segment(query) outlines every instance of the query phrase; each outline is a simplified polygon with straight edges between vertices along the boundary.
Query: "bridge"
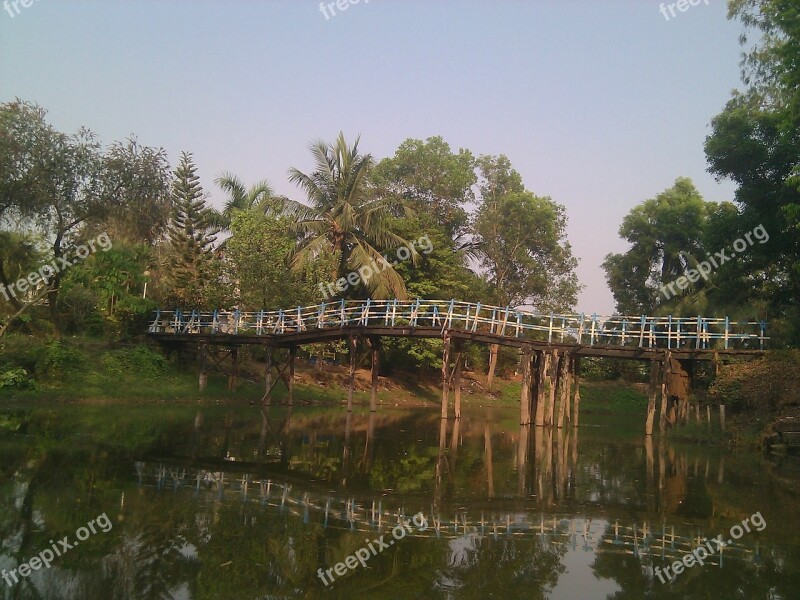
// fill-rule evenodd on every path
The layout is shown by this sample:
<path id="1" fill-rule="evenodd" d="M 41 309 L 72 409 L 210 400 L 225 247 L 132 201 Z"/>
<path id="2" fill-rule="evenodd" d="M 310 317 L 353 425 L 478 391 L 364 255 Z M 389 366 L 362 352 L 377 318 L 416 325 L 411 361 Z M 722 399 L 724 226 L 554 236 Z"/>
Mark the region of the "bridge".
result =
<path id="1" fill-rule="evenodd" d="M 382 337 L 438 338 L 443 340 L 442 379 L 442 418 L 449 418 L 449 392 L 453 390 L 455 418 L 460 418 L 462 353 L 464 342 L 520 348 L 521 356 L 522 386 L 520 404 L 520 423 L 563 427 L 566 421 L 578 426 L 580 398 L 579 369 L 581 357 L 601 357 L 650 361 L 651 367 L 646 434 L 651 435 L 660 397 L 660 428 L 686 421 L 689 415 L 689 393 L 695 361 L 713 361 L 715 365 L 736 356 L 754 357 L 763 353 L 768 342 L 766 321 L 737 322 L 729 318 L 603 315 L 539 313 L 518 308 L 496 306 L 452 300 L 343 300 L 339 301 L 286 310 L 250 312 L 235 311 L 156 311 L 148 334 L 163 344 L 199 343 L 201 355 L 200 386 L 204 390 L 207 379 L 207 348 L 212 345 L 226 348 L 233 364 L 228 386 L 235 387 L 238 373 L 238 348 L 244 345 L 262 346 L 266 352 L 266 392 L 261 402 L 269 406 L 274 385 L 283 377 L 288 388 L 290 405 L 293 397 L 294 362 L 299 345 L 347 339 L 350 352 L 348 411 L 352 411 L 357 340 L 366 340 L 371 349 L 372 367 L 371 411 L 375 411 L 380 344 Z M 275 365 L 275 349 L 288 349 L 288 358 L 283 364 Z M 272 379 L 273 368 L 277 369 L 278 378 Z"/>

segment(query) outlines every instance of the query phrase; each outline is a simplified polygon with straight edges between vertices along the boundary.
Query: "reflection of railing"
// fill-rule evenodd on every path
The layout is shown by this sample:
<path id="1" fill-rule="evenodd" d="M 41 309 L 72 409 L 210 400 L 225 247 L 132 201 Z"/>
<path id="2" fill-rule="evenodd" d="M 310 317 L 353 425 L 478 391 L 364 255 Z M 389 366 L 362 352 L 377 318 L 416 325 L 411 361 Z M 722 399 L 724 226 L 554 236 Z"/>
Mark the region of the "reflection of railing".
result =
<path id="1" fill-rule="evenodd" d="M 424 300 L 407 301 L 366 299 L 326 303 L 289 310 L 251 312 L 231 311 L 157 311 L 148 331 L 154 334 L 280 336 L 319 330 L 349 327 L 431 328 L 488 334 L 496 336 L 572 344 L 699 349 L 740 347 L 765 349 L 767 322 L 735 322 L 728 318 L 632 316 L 610 316 L 578 314 L 545 314 L 519 309 L 456 301 Z"/>
<path id="2" fill-rule="evenodd" d="M 515 511 L 487 515 L 482 511 L 479 519 L 462 511 L 450 518 L 444 518 L 431 507 L 430 511 L 422 510 L 429 525 L 426 531 L 414 530 L 413 537 L 473 538 L 536 537 L 545 545 L 565 546 L 571 549 L 580 547 L 600 553 L 626 553 L 640 559 L 661 559 L 678 560 L 716 535 L 696 527 L 669 525 L 664 521 L 656 528 L 646 521 L 640 524 L 622 525 L 618 521 Z M 219 501 L 234 493 L 242 501 L 256 502 L 263 507 L 275 508 L 302 519 L 305 523 L 318 522 L 324 527 L 367 532 L 388 530 L 417 513 L 417 508 L 410 515 L 401 507 L 384 506 L 383 499 L 359 503 L 355 498 L 339 498 L 306 492 L 295 492 L 292 485 L 252 477 L 246 473 L 233 478 L 225 473 L 202 470 L 193 471 L 180 467 L 137 463 L 136 467 L 140 485 L 153 485 L 158 489 L 192 489 L 196 494 L 213 492 Z M 746 537 L 709 556 L 705 563 L 721 566 L 726 558 L 756 562 L 761 560 L 764 549 L 757 541 L 748 547 Z"/>

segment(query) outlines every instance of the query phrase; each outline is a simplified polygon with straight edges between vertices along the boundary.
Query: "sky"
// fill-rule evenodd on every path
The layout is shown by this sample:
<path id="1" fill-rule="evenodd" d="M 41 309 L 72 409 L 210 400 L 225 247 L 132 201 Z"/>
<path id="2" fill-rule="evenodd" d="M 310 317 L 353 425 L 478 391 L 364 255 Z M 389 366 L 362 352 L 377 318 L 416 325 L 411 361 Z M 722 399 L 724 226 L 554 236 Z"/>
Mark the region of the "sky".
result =
<path id="1" fill-rule="evenodd" d="M 266 178 L 277 192 L 302 201 L 302 192 L 288 181 L 287 169 L 313 170 L 309 144 L 320 139 L 331 143 L 341 130 L 350 141 L 361 135 L 360 149 L 379 159 L 392 155 L 403 140 L 442 136 L 454 149 L 467 148 L 474 154 L 506 154 L 530 191 L 565 205 L 569 221 L 567 236 L 579 261 L 578 276 L 584 287 L 577 308 L 586 313 L 611 314 L 615 305 L 600 264 L 609 252 L 624 252 L 629 245 L 617 235 L 623 217 L 637 204 L 670 187 L 678 176 L 690 177 L 707 201 L 733 200 L 735 186 L 710 176 L 702 147 L 711 123 L 740 82 L 740 22 L 729 21 L 724 0 L 700 0 L 682 12 L 652 0 L 368 0 L 321 10 L 319 0 L 84 0 L 29 0 L 4 6 L 0 0 L 0 103 L 20 98 L 46 107 L 51 124 L 63 132 L 89 126 L 106 144 L 135 135 L 142 144 L 165 148 L 174 166 L 182 150 L 192 152 L 212 204 L 220 207 L 226 196 L 213 183 L 222 172 L 233 172 L 249 185 Z"/>

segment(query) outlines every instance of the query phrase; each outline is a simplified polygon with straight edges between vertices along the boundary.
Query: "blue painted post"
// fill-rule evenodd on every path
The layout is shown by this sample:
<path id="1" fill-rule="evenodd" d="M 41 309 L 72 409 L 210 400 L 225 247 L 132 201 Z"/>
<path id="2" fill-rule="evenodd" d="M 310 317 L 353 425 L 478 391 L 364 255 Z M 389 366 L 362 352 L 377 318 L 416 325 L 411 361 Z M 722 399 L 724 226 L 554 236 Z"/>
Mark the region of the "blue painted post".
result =
<path id="1" fill-rule="evenodd" d="M 622 324 L 621 346 L 625 346 L 626 338 L 627 320 L 623 319 Z"/>
<path id="2" fill-rule="evenodd" d="M 725 325 L 724 344 L 724 348 L 727 350 L 729 347 L 729 330 L 730 322 L 729 317 L 725 317 Z"/>
<path id="3" fill-rule="evenodd" d="M 369 297 L 366 302 L 364 320 L 363 325 L 368 327 L 369 323 L 370 309 L 371 304 L 371 300 Z"/>
<path id="4" fill-rule="evenodd" d="M 517 319 L 516 332 L 516 336 L 517 338 L 521 337 L 522 323 L 522 314 L 520 311 L 516 311 Z"/>
<path id="5" fill-rule="evenodd" d="M 241 312 L 237 309 L 234 313 L 233 315 L 234 319 L 234 328 L 233 333 L 234 335 L 238 334 L 239 323 L 241 315 Z"/>
<path id="6" fill-rule="evenodd" d="M 345 299 L 343 298 L 341 299 L 340 318 L 340 328 L 343 328 L 345 324 Z"/>
<path id="7" fill-rule="evenodd" d="M 553 323 L 554 317 L 552 311 L 550 314 L 549 321 L 548 340 L 548 344 L 552 344 L 553 327 Z"/>
<path id="8" fill-rule="evenodd" d="M 761 321 L 760 324 L 760 349 L 764 351 L 765 340 L 765 336 L 767 323 L 765 321 Z"/>
<path id="9" fill-rule="evenodd" d="M 590 336 L 590 346 L 593 346 L 595 337 L 596 325 L 597 321 L 597 317 L 596 313 L 592 313 L 592 320 Z"/>
<path id="10" fill-rule="evenodd" d="M 579 344 L 582 344 L 582 338 L 584 326 L 585 313 L 581 313 L 580 316 L 580 322 L 578 334 L 579 334 Z M 562 330 L 563 332 L 563 327 Z"/>
<path id="11" fill-rule="evenodd" d="M 481 309 L 481 304 L 479 301 L 476 305 L 476 309 L 474 317 L 473 325 L 472 330 L 473 332 L 477 330 L 479 315 L 479 313 Z"/>
<path id="12" fill-rule="evenodd" d="M 324 328 L 325 317 L 326 303 L 322 302 L 318 311 L 317 322 L 317 328 L 319 329 Z"/>
<path id="13" fill-rule="evenodd" d="M 640 331 L 639 348 L 643 347 L 643 343 L 644 333 L 646 325 L 646 316 L 642 314 L 640 322 Z"/>
<path id="14" fill-rule="evenodd" d="M 671 345 L 672 331 L 671 326 L 672 328 L 672 316 L 671 313 L 668 317 L 668 330 L 667 335 L 668 349 L 671 349 Z"/>
<path id="15" fill-rule="evenodd" d="M 213 313 L 212 322 L 212 334 L 218 333 L 219 329 L 219 318 L 218 309 L 215 309 Z"/>
<path id="16" fill-rule="evenodd" d="M 298 333 L 302 332 L 302 309 L 299 305 L 297 308 L 297 319 L 296 317 L 297 325 L 296 323 L 297 331 Z"/>
<path id="17" fill-rule="evenodd" d="M 696 349 L 700 349 L 701 341 L 702 322 L 703 320 L 701 316 L 697 316 L 696 333 Z"/>

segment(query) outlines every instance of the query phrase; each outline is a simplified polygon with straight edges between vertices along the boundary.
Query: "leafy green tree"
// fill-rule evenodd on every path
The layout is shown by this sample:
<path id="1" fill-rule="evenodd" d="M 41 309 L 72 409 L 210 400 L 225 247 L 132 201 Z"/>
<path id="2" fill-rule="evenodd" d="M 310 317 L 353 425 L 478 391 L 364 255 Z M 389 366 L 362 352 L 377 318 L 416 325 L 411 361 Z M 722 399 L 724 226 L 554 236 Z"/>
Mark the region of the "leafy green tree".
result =
<path id="1" fill-rule="evenodd" d="M 474 219 L 474 232 L 481 258 L 481 263 L 501 305 L 533 305 L 540 310 L 569 310 L 577 301 L 578 283 L 574 270 L 578 262 L 572 255 L 570 244 L 566 240 L 566 209 L 547 197 L 539 197 L 524 189 L 518 174 L 510 166 L 506 157 L 496 157 L 482 157 L 479 162 L 483 177 L 481 188 L 481 201 Z"/>
<path id="2" fill-rule="evenodd" d="M 231 266 L 231 276 L 236 282 L 240 307 L 247 310 L 273 310 L 317 303 L 320 298 L 319 283 L 328 283 L 331 271 L 339 263 L 336 256 L 325 256 L 307 264 L 303 272 L 290 269 L 290 261 L 297 240 L 290 234 L 292 222 L 290 218 L 269 216 L 253 210 L 241 211 L 234 210 L 231 224 L 232 236 L 228 240 L 225 251 L 227 261 Z"/>
<path id="3" fill-rule="evenodd" d="M 290 170 L 290 180 L 300 186 L 306 193 L 311 207 L 291 202 L 288 207 L 298 218 L 294 227 L 301 240 L 293 260 L 293 266 L 301 271 L 311 261 L 325 254 L 335 254 L 340 257 L 340 262 L 331 279 L 336 279 L 359 269 L 381 261 L 382 251 L 403 246 L 410 247 L 410 243 L 392 231 L 389 226 L 391 217 L 400 215 L 405 208 L 401 201 L 388 197 L 376 197 L 369 184 L 369 174 L 373 164 L 372 155 L 361 155 L 358 151 L 359 139 L 350 147 L 345 140 L 341 132 L 335 143 L 329 145 L 320 141 L 311 146 L 317 169 L 309 175 L 294 168 Z M 389 266 L 363 284 L 372 298 L 406 298 L 406 289 L 402 279 L 393 267 Z M 414 253 L 414 263 L 418 255 Z"/>
<path id="4" fill-rule="evenodd" d="M 103 157 L 100 193 L 106 204 L 110 203 L 112 209 L 103 220 L 102 227 L 113 240 L 152 245 L 162 239 L 169 222 L 172 198 L 170 167 L 165 150 L 141 145 L 134 137 L 124 143 L 114 142 Z"/>
<path id="5" fill-rule="evenodd" d="M 760 305 L 771 321 L 781 321 L 772 328 L 777 333 L 785 333 L 785 342 L 796 343 L 800 338 L 800 255 L 800 90 L 800 17 L 795 3 L 784 0 L 730 0 L 729 18 L 740 20 L 746 28 L 741 37 L 743 46 L 742 71 L 745 90 L 735 92 L 723 111 L 713 119 L 711 135 L 706 139 L 705 148 L 711 172 L 718 177 L 732 180 L 738 185 L 735 198 L 739 212 L 738 217 L 727 222 L 726 227 L 742 232 L 761 224 L 770 236 L 769 244 L 755 245 L 746 253 L 746 260 L 724 266 L 730 285 L 721 286 L 718 295 L 724 302 Z"/>
<path id="6" fill-rule="evenodd" d="M 571 309 L 577 301 L 577 294 L 580 288 L 574 270 L 577 264 L 566 236 L 566 209 L 548 197 L 539 197 L 525 189 L 520 176 L 512 167 L 507 157 L 482 156 L 478 160 L 481 198 L 473 223 L 474 240 L 480 256 L 480 264 L 493 291 L 494 300 L 501 305 L 532 305 L 541 311 Z M 498 345 L 491 345 L 486 385 L 491 388 L 498 359 Z"/>
<path id="7" fill-rule="evenodd" d="M 209 212 L 191 154 L 183 152 L 176 172 L 173 185 L 174 195 L 174 215 L 169 227 L 169 245 L 164 275 L 164 280 L 167 290 L 166 299 L 183 308 L 217 306 L 215 290 L 220 285 L 218 260 L 213 251 L 214 236 L 210 234 Z"/>
<path id="8" fill-rule="evenodd" d="M 705 227 L 709 214 L 718 207 L 714 204 L 705 202 L 689 178 L 678 178 L 672 187 L 634 207 L 623 220 L 619 233 L 621 237 L 631 243 L 631 248 L 624 254 L 608 254 L 603 264 L 607 280 L 617 303 L 617 310 L 624 314 L 649 314 L 672 298 L 672 293 L 662 293 L 660 285 L 672 283 L 687 270 L 695 266 L 691 259 L 703 260 L 706 253 L 703 242 Z"/>
<path id="9" fill-rule="evenodd" d="M 458 153 L 452 152 L 449 145 L 437 135 L 426 140 L 408 139 L 401 144 L 393 157 L 384 159 L 378 163 L 372 175 L 372 180 L 381 193 L 401 198 L 419 215 L 427 215 L 451 237 L 455 239 L 466 232 L 469 219 L 465 206 L 474 201 L 473 187 L 476 182 L 474 158 L 468 150 L 460 149 Z"/>

